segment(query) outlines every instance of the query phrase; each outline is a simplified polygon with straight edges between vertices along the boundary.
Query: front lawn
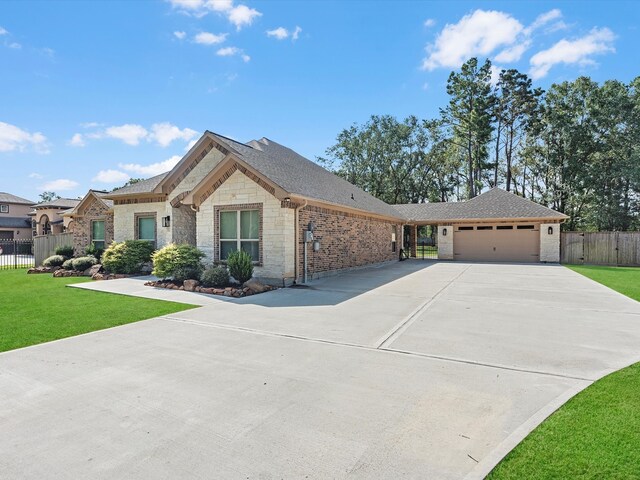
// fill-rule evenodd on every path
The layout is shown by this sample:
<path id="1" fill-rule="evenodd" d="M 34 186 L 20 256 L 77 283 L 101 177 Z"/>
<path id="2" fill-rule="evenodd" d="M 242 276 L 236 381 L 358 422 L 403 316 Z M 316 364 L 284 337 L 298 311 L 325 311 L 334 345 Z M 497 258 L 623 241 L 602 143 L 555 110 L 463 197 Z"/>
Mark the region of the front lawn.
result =
<path id="1" fill-rule="evenodd" d="M 520 443 L 491 473 L 487 478 L 492 480 L 517 479 L 640 479 L 640 367 L 639 363 L 602 378 L 577 395 L 553 414 Z M 640 301 L 640 268 L 585 266 L 570 266 L 569 268 L 628 296 Z"/>
<path id="2" fill-rule="evenodd" d="M 569 265 L 568 268 L 623 294 L 637 301 L 640 301 L 640 268 L 634 267 L 615 267 L 601 266 L 579 265 Z"/>
<path id="3" fill-rule="evenodd" d="M 0 270 L 0 352 L 142 320 L 192 308 L 196 306 L 105 293 L 65 287 L 69 284 L 90 281 L 86 278 L 75 277 L 69 278 L 53 278 L 50 274 L 27 275 L 25 270 Z"/>

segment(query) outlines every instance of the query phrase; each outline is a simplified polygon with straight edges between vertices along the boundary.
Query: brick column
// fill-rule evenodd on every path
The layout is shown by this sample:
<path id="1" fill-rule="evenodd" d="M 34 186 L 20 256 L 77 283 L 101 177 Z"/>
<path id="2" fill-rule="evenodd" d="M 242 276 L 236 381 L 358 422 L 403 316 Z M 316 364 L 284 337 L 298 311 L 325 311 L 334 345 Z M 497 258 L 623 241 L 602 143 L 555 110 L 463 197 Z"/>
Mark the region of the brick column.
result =
<path id="1" fill-rule="evenodd" d="M 415 258 L 417 253 L 417 228 L 419 228 L 415 225 L 411 225 L 410 228 L 410 244 L 411 252 L 410 256 Z"/>

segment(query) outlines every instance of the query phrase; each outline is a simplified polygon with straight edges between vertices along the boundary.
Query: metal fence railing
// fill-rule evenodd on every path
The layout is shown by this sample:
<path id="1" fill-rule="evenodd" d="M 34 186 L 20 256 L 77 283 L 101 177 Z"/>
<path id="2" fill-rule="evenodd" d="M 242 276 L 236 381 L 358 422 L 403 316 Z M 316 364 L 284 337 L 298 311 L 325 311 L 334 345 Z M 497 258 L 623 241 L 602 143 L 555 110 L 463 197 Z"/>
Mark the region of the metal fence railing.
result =
<path id="1" fill-rule="evenodd" d="M 438 259 L 438 252 L 437 245 L 434 245 L 433 242 L 418 242 L 416 245 L 416 251 L 415 258 L 422 259 Z"/>
<path id="2" fill-rule="evenodd" d="M 35 266 L 33 247 L 33 239 L 20 239 L 18 240 L 0 240 L 0 270 L 7 269 L 29 268 Z"/>

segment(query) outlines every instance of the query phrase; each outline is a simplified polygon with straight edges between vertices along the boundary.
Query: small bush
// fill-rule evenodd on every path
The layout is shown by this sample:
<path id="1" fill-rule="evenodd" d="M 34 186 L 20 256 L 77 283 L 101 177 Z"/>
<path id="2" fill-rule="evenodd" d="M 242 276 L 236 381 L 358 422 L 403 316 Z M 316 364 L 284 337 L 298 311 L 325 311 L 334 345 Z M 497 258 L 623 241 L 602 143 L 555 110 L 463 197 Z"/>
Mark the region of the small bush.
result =
<path id="1" fill-rule="evenodd" d="M 213 267 L 206 269 L 202 274 L 200 279 L 203 286 L 208 287 L 225 287 L 229 284 L 230 276 L 228 270 L 223 266 L 213 266 Z"/>
<path id="2" fill-rule="evenodd" d="M 97 259 L 92 256 L 84 256 L 86 257 L 81 257 L 73 259 L 72 262 L 73 270 L 84 271 L 97 263 Z"/>
<path id="3" fill-rule="evenodd" d="M 95 257 L 99 262 L 105 250 L 101 248 L 97 248 L 94 242 L 93 241 L 90 245 L 85 248 L 85 253 L 87 256 L 91 256 Z"/>
<path id="4" fill-rule="evenodd" d="M 197 267 L 181 267 L 175 270 L 172 276 L 174 280 L 178 282 L 182 282 L 186 280 L 199 280 L 203 271 L 203 266 Z"/>
<path id="5" fill-rule="evenodd" d="M 47 258 L 43 261 L 43 266 L 48 267 L 60 267 L 64 263 L 66 259 L 61 255 L 54 255 Z"/>
<path id="6" fill-rule="evenodd" d="M 227 258 L 227 266 L 232 277 L 241 284 L 245 282 L 251 278 L 253 274 L 253 265 L 251 256 L 247 252 L 239 250 L 241 251 L 234 251 L 230 253 Z"/>
<path id="7" fill-rule="evenodd" d="M 62 265 L 62 269 L 63 268 L 66 270 L 73 270 L 73 264 L 72 266 L 73 259 L 68 259 L 67 261 L 66 259 Z"/>
<path id="8" fill-rule="evenodd" d="M 201 262 L 205 254 L 196 247 L 188 244 L 174 244 L 172 243 L 153 253 L 152 257 L 153 263 L 153 274 L 161 278 L 165 278 L 172 277 L 176 280 L 181 281 L 188 277 L 199 278 L 203 268 Z M 193 277 L 197 273 L 197 276 Z"/>
<path id="9" fill-rule="evenodd" d="M 110 273 L 121 274 L 132 274 L 140 272 L 142 265 L 150 261 L 154 248 L 152 243 L 144 240 L 128 240 L 123 242 L 113 242 L 104 252 L 102 256 L 102 264 L 106 271 Z"/>
<path id="10" fill-rule="evenodd" d="M 65 245 L 63 246 L 59 246 L 55 248 L 55 254 L 58 255 L 62 256 L 68 259 L 74 256 L 74 250 L 73 246 L 69 245 Z"/>

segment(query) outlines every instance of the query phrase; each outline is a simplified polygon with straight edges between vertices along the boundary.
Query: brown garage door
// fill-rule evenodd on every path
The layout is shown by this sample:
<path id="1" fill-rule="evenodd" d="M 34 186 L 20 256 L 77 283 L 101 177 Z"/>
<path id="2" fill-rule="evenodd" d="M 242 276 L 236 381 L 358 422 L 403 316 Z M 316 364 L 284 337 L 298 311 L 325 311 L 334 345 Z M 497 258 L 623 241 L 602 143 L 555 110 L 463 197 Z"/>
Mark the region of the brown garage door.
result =
<path id="1" fill-rule="evenodd" d="M 455 228 L 454 237 L 454 256 L 455 260 L 478 261 L 515 262 L 539 262 L 539 243 L 540 239 L 539 224 L 499 225 L 478 224 L 478 225 L 459 226 Z"/>

